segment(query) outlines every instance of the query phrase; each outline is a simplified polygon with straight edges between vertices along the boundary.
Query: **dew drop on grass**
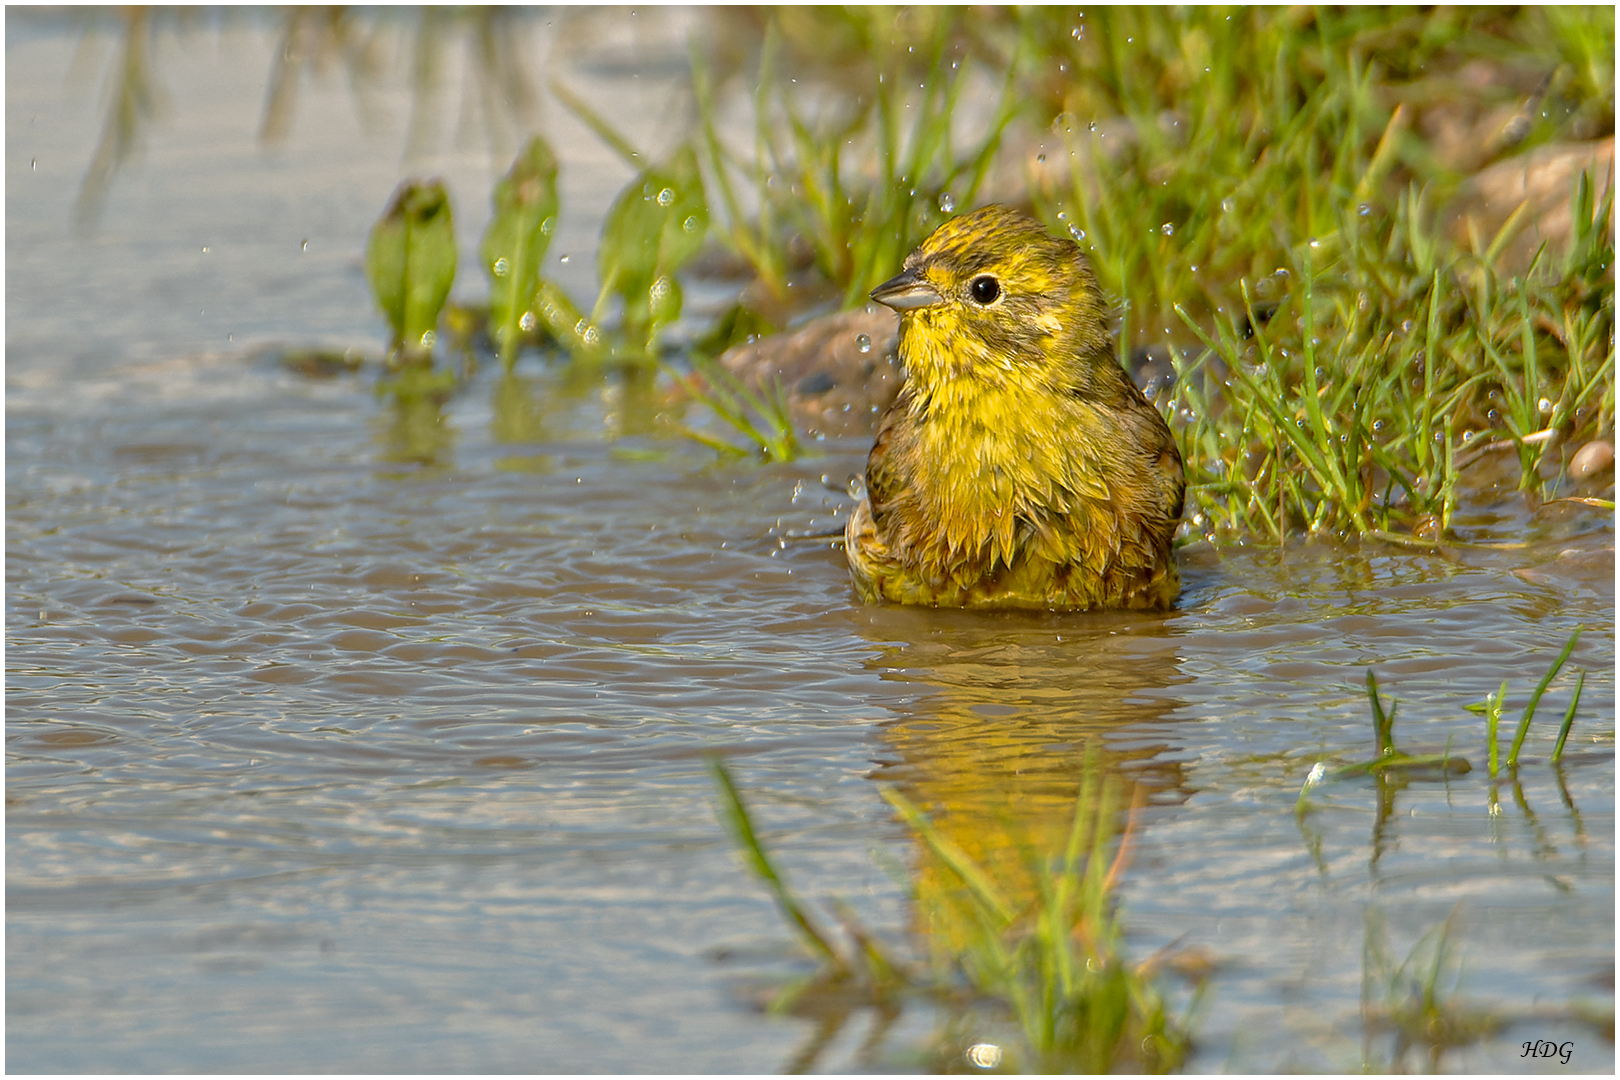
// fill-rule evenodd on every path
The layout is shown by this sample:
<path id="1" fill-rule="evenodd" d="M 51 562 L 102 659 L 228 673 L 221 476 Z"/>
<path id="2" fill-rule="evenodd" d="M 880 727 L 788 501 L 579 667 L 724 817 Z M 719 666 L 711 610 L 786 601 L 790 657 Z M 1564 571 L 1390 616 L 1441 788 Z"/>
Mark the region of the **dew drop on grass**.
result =
<path id="1" fill-rule="evenodd" d="M 1235 213 L 1236 205 L 1234 198 L 1229 197 L 1222 200 L 1221 204 L 1221 208 L 1224 213 Z"/>
<path id="2" fill-rule="evenodd" d="M 1410 319 L 1405 319 L 1401 324 L 1401 329 L 1403 333 L 1411 333 L 1415 326 L 1414 321 Z"/>
<path id="3" fill-rule="evenodd" d="M 569 254 L 562 254 L 559 258 L 559 262 L 565 264 L 569 262 L 571 257 Z"/>
<path id="4" fill-rule="evenodd" d="M 1166 222 L 1161 225 L 1160 228 L 1161 233 L 1166 236 L 1171 236 L 1174 232 L 1174 227 L 1172 223 Z"/>
<path id="5" fill-rule="evenodd" d="M 1037 163 L 1044 163 L 1046 159 L 1045 153 L 1037 155 Z"/>
<path id="6" fill-rule="evenodd" d="M 1552 401 L 1545 397 L 1541 397 L 1538 402 L 1538 408 L 1541 413 L 1545 415 L 1551 413 L 1553 406 Z"/>
<path id="7" fill-rule="evenodd" d="M 526 311 L 521 317 L 519 321 L 520 328 L 526 332 L 531 332 L 536 328 L 537 322 L 535 314 L 531 311 Z"/>
<path id="8" fill-rule="evenodd" d="M 666 207 L 672 205 L 675 199 L 675 192 L 670 188 L 666 187 L 660 191 L 657 197 L 658 204 Z"/>
<path id="9" fill-rule="evenodd" d="M 504 257 L 500 257 L 495 262 L 492 268 L 496 277 L 505 277 L 509 272 L 509 261 Z"/>
<path id="10" fill-rule="evenodd" d="M 951 213 L 955 207 L 954 199 L 949 192 L 942 192 L 939 198 L 939 206 L 942 213 Z"/>
<path id="11" fill-rule="evenodd" d="M 1086 233 L 1077 226 L 1071 223 L 1068 228 L 1071 235 L 1076 241 L 1084 241 L 1086 237 Z"/>
<path id="12" fill-rule="evenodd" d="M 1370 215 L 1372 209 L 1369 203 L 1360 203 L 1357 211 L 1359 216 L 1365 217 Z"/>
<path id="13" fill-rule="evenodd" d="M 871 348 L 871 338 L 866 334 L 863 333 L 856 336 L 856 346 L 859 352 L 864 353 L 870 352 Z"/>

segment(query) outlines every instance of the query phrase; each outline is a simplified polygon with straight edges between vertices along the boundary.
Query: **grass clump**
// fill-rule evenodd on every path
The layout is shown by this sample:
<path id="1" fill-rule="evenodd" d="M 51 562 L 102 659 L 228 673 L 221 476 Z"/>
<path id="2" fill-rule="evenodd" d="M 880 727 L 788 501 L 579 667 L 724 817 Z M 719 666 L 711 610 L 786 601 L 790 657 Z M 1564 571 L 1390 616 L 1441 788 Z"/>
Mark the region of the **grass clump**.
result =
<path id="1" fill-rule="evenodd" d="M 1521 715 L 1503 769 L 1516 774 L 1520 760 L 1520 753 L 1540 700 L 1575 648 L 1582 629 L 1577 627 L 1534 690 Z M 1470 711 L 1483 712 L 1486 717 L 1489 773 L 1493 778 L 1499 774 L 1499 744 L 1497 733 L 1508 685 L 1505 679 L 1497 692 L 1489 696 L 1484 704 L 1469 706 Z M 1561 760 L 1563 750 L 1584 687 L 1585 673 L 1583 669 L 1560 729 L 1550 763 L 1556 766 Z"/>
<path id="2" fill-rule="evenodd" d="M 943 870 L 948 889 L 917 889 L 916 903 L 938 907 L 918 924 L 950 924 L 962 932 L 930 935 L 916 950 L 930 958 L 927 964 L 900 958 L 878 945 L 841 904 L 836 907 L 852 945 L 843 949 L 787 885 L 762 843 L 731 777 L 719 762 L 713 764 L 724 819 L 755 875 L 769 888 L 788 922 L 818 961 L 818 971 L 785 987 L 772 1004 L 783 1011 L 805 995 L 838 992 L 892 1015 L 907 997 L 925 998 L 946 1010 L 948 1032 L 974 1025 L 1013 1026 L 1019 1046 L 1003 1047 L 982 1040 L 967 1048 L 968 1064 L 1047 1072 L 1169 1071 L 1183 1062 L 1191 1044 L 1184 1022 L 1171 1016 L 1148 965 L 1133 966 L 1124 959 L 1114 890 L 1127 857 L 1128 843 L 1114 844 L 1119 804 L 1116 782 L 1103 778 L 1094 758 L 1088 762 L 1065 845 L 1033 860 L 1034 896 L 1018 897 L 939 830 L 921 810 L 894 789 L 882 792 L 919 842 L 919 856 Z"/>
<path id="3" fill-rule="evenodd" d="M 755 127 L 753 153 L 745 158 L 724 145 L 709 66 L 694 50 L 694 84 L 701 114 L 705 160 L 727 213 L 718 236 L 750 264 L 765 303 L 788 304 L 795 245 L 807 251 L 818 278 L 849 308 L 864 302 L 870 289 L 897 272 L 905 256 L 959 206 L 969 209 L 978 195 L 1018 104 L 1016 78 L 1021 62 L 1016 51 L 1006 62 L 997 104 L 982 132 L 963 147 L 959 133 L 963 94 L 973 81 L 967 38 L 973 31 L 972 18 L 950 9 L 897 13 L 877 8 L 816 9 L 825 24 L 809 28 L 801 14 L 775 10 L 766 16 L 754 97 Z M 841 94 L 817 93 L 812 79 L 802 88 L 793 73 L 808 74 L 834 57 L 809 43 L 811 36 L 838 42 Z M 758 208 L 751 218 L 743 211 L 733 173 L 748 181 Z M 783 53 L 796 46 L 800 67 L 787 66 Z"/>
<path id="4" fill-rule="evenodd" d="M 1190 482 L 1187 517 L 1194 532 L 1216 540 L 1282 540 L 1295 531 L 1429 547 L 1448 540 L 1465 470 L 1507 452 L 1518 459 L 1518 485 L 1536 502 L 1559 497 L 1568 448 L 1611 433 L 1614 399 L 1612 177 L 1570 172 L 1570 238 L 1526 261 L 1514 255 L 1538 213 L 1530 205 L 1487 230 L 1466 211 L 1470 180 L 1497 162 L 1613 132 L 1613 21 L 1603 13 L 1356 9 L 1107 9 L 905 14 L 871 11 L 822 19 L 823 47 L 809 45 L 804 16 L 767 15 L 756 91 L 754 156 L 745 162 L 720 145 L 709 74 L 696 69 L 706 163 L 728 210 L 721 236 L 754 267 L 756 292 L 782 296 L 797 250 L 819 281 L 853 305 L 956 205 L 968 209 L 998 165 L 1010 171 L 1007 131 L 1046 131 L 1043 154 L 1028 153 L 1022 191 L 1001 184 L 995 197 L 1029 202 L 1051 227 L 1074 235 L 1119 303 L 1122 352 L 1170 347 L 1179 378 L 1163 402 L 1179 429 Z M 1006 81 L 984 141 L 962 148 L 962 85 L 993 85 Z M 811 88 L 834 83 L 859 90 L 810 117 Z M 758 213 L 745 219 L 731 173 L 750 183 Z"/>

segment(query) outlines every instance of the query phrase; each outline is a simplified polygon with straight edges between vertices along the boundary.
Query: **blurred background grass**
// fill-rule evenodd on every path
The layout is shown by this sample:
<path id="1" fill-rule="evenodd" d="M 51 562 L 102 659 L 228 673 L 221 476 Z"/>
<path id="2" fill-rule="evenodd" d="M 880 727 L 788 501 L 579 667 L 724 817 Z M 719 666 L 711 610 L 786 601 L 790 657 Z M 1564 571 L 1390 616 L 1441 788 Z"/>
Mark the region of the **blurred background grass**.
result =
<path id="1" fill-rule="evenodd" d="M 504 297 L 494 326 L 452 305 L 439 341 L 499 354 L 509 371 L 523 349 L 596 371 L 687 364 L 839 308 L 853 308 L 949 215 L 995 200 L 1029 210 L 1085 250 L 1117 310 L 1122 356 L 1178 430 L 1189 471 L 1188 539 L 1283 542 L 1292 534 L 1375 537 L 1420 547 L 1453 540 L 1452 517 L 1469 490 L 1516 487 L 1533 503 L 1572 498 L 1612 510 L 1614 8 L 711 8 L 690 38 L 688 124 L 656 162 L 523 48 L 520 11 L 469 7 L 398 15 L 351 8 L 295 8 L 276 14 L 283 42 L 268 78 L 261 139 L 287 139 L 302 78 L 341 69 L 362 112 L 390 62 L 407 65 L 413 103 L 404 160 L 418 156 L 445 102 L 445 56 L 463 49 L 472 78 L 462 106 L 475 112 L 495 162 L 553 153 L 525 140 L 543 129 L 547 92 L 638 170 L 602 225 L 598 297 L 583 304 L 540 275 L 528 299 Z M 87 170 L 78 209 L 87 224 L 161 94 L 150 42 L 161 26 L 198 20 L 195 14 L 124 8 L 104 134 Z M 753 410 L 705 393 L 703 380 L 673 380 L 665 404 L 711 396 L 718 424 L 771 461 L 799 451 L 779 409 Z M 680 281 L 699 273 L 733 278 L 738 302 L 694 331 Z M 492 296 L 512 291 L 498 265 L 528 265 L 515 250 L 486 264 Z M 548 208 L 518 230 L 545 248 L 534 222 L 569 210 Z M 759 378 L 748 389 L 764 403 L 776 390 Z M 564 18 L 618 19 L 626 12 L 598 11 Z"/>

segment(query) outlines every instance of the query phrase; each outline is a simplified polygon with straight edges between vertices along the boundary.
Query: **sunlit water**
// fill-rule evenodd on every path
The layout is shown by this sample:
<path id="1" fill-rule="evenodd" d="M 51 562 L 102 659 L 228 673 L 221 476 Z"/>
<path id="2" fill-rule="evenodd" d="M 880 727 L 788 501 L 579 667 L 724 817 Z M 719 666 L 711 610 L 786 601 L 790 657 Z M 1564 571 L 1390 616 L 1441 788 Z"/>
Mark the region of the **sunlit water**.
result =
<path id="1" fill-rule="evenodd" d="M 253 142 L 273 35 L 250 23 L 164 41 L 158 73 L 171 102 L 88 236 L 70 229 L 71 203 L 102 119 L 95 84 L 64 83 L 78 38 L 11 13 L 7 28 L 7 1065 L 14 1071 L 771 1071 L 809 1053 L 810 1022 L 755 1012 L 744 981 L 800 969 L 766 894 L 745 875 L 715 817 L 705 757 L 724 753 L 800 892 L 849 899 L 865 922 L 902 941 L 908 916 L 902 887 L 884 870 L 914 855 L 874 781 L 893 782 L 992 839 L 1011 817 L 1060 814 L 1091 740 L 1148 791 L 1122 896 L 1133 957 L 1178 940 L 1214 956 L 1192 1069 L 1355 1068 L 1389 1063 L 1389 1037 L 1366 1038 L 1360 1018 L 1367 912 L 1383 920 L 1393 963 L 1459 905 L 1460 998 L 1501 1018 L 1498 1034 L 1444 1054 L 1447 1070 L 1612 1070 L 1613 1045 L 1573 1011 L 1613 1015 L 1613 530 L 1600 511 L 1564 503 L 1531 516 L 1512 493 L 1478 496 L 1459 525 L 1479 546 L 1430 557 L 1387 548 L 1186 549 L 1182 604 L 1167 617 L 983 615 L 857 607 L 838 550 L 787 535 L 836 527 L 865 446 L 839 442 L 793 467 L 717 463 L 709 450 L 638 430 L 635 404 L 605 384 L 571 390 L 534 360 L 523 367 L 536 415 L 518 443 L 494 438 L 496 377 L 488 373 L 449 406 L 442 466 L 391 462 L 387 410 L 363 376 L 310 381 L 281 369 L 266 343 L 381 346 L 358 264 L 366 230 L 396 181 L 405 91 L 386 96 L 394 127 L 365 139 L 339 78 L 309 88 L 288 147 L 266 155 Z M 1367 780 L 1326 784 L 1302 822 L 1295 801 L 1310 766 L 1371 756 L 1366 667 L 1397 702 L 1401 746 L 1466 755 L 1473 772 L 1379 793 Z M 1483 720 L 1463 709 L 1509 680 L 1505 729 L 1574 627 L 1587 682 L 1562 774 L 1545 763 L 1574 683 L 1566 673 L 1544 697 L 1517 785 L 1485 776 Z M 564 159 L 563 281 L 584 295 L 597 216 L 628 173 L 566 117 L 548 116 Z M 580 50 L 561 70 L 648 139 L 677 80 L 663 51 L 636 80 Z M 464 149 L 425 164 L 452 177 L 467 296 L 481 289 L 470 252 L 487 214 L 488 160 Z M 876 1057 L 860 1055 L 863 1020 L 818 1051 L 816 1069 L 902 1066 L 939 1020 L 919 1007 L 904 1016 Z M 1533 1038 L 1573 1043 L 1570 1065 L 1519 1057 Z"/>

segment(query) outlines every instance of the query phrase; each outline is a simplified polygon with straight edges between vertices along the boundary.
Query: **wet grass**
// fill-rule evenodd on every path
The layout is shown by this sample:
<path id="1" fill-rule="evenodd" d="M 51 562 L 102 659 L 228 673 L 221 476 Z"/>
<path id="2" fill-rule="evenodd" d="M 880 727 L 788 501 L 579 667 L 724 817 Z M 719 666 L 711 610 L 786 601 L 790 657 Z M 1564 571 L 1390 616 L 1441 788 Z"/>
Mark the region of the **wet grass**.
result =
<path id="1" fill-rule="evenodd" d="M 485 240 L 491 296 L 481 333 L 509 371 L 523 350 L 602 372 L 685 361 L 692 341 L 731 344 L 826 309 L 854 305 L 945 217 L 992 199 L 1020 204 L 1081 243 L 1117 309 L 1122 358 L 1160 357 L 1175 373 L 1150 387 L 1178 430 L 1190 480 L 1186 518 L 1190 537 L 1282 543 L 1300 531 L 1429 547 L 1458 540 L 1450 528 L 1473 469 L 1508 464 L 1531 503 L 1567 498 L 1612 510 L 1607 470 L 1582 484 L 1565 473 L 1578 447 L 1614 436 L 1613 170 L 1564 166 L 1565 193 L 1496 191 L 1486 183 L 1496 165 L 1528 173 L 1614 133 L 1614 21 L 1608 8 L 1421 9 L 1216 8 L 719 10 L 691 49 L 692 124 L 656 162 L 562 83 L 551 93 L 637 170 L 601 230 L 596 297 L 577 299 L 530 268 L 562 207 L 553 205 L 554 175 L 529 145 L 493 196 L 504 231 Z M 437 110 L 447 49 L 466 48 L 491 149 L 509 155 L 514 132 L 534 128 L 539 82 L 509 16 L 472 9 L 400 19 L 414 96 L 406 159 L 422 153 Z M 268 144 L 286 139 L 305 70 L 340 60 L 364 118 L 383 68 L 379 26 L 365 13 L 296 11 L 284 17 L 260 134 Z M 162 94 L 150 47 L 154 26 L 190 17 L 134 8 L 117 25 L 105 134 L 89 165 L 77 213 L 88 224 Z M 703 246 L 728 250 L 747 270 L 736 306 L 674 337 L 690 262 Z M 772 461 L 789 443 L 712 397 L 713 426 Z M 683 401 L 709 396 L 710 379 L 668 398 L 678 428 Z M 1545 224 L 1556 236 L 1538 252 L 1534 238 Z"/>
<path id="2" fill-rule="evenodd" d="M 771 996 L 770 1010 L 791 1013 L 801 1002 L 837 1000 L 845 1017 L 855 1006 L 874 1009 L 893 1018 L 909 998 L 930 1001 L 944 1012 L 944 1032 L 927 1056 L 943 1066 L 1054 1072 L 1168 1071 L 1180 1065 L 1191 1046 L 1185 1020 L 1171 1016 L 1153 977 L 1155 964 L 1131 965 L 1124 956 L 1114 890 L 1129 854 L 1128 835 L 1115 844 L 1115 824 L 1120 808 L 1116 781 L 1104 777 L 1094 758 L 1089 759 L 1064 847 L 1040 854 L 1033 863 L 1034 896 L 1016 896 L 938 829 L 922 810 L 895 789 L 882 789 L 883 796 L 912 831 L 921 858 L 943 868 L 949 889 L 924 892 L 914 884 L 915 902 L 943 905 L 918 925 L 945 923 L 967 929 L 963 935 L 938 935 L 916 942 L 903 955 L 880 944 L 844 904 L 832 904 L 849 942 L 845 947 L 789 886 L 761 840 L 739 790 L 724 765 L 712 763 L 721 815 L 751 871 L 765 886 L 817 965 L 811 974 L 787 981 Z M 960 1048 L 976 1024 L 979 1031 L 1009 1029 L 1020 1042 L 1010 1047 L 980 1039 Z M 824 1047 L 838 1031 L 823 1025 L 817 1036 Z M 796 1058 L 798 1069 L 812 1065 L 820 1050 Z"/>
<path id="3" fill-rule="evenodd" d="M 1391 697 L 1386 708 L 1373 670 L 1366 672 L 1366 686 L 1374 732 L 1375 756 L 1330 770 L 1322 762 L 1315 763 L 1303 784 L 1296 805 L 1296 817 L 1301 818 L 1314 808 L 1309 795 L 1324 783 L 1359 776 L 1372 776 L 1381 782 L 1389 776 L 1407 779 L 1440 778 L 1472 772 L 1470 760 L 1452 751 L 1455 733 L 1448 735 L 1445 749 L 1440 753 L 1410 754 L 1397 748 L 1394 730 L 1398 704 Z M 1508 689 L 1507 680 L 1482 703 L 1465 706 L 1468 711 L 1484 716 L 1484 741 L 1488 775 L 1493 779 L 1504 773 L 1516 775 L 1521 762 L 1521 752 L 1541 698 L 1564 666 L 1578 642 L 1582 630 L 1576 628 L 1533 691 L 1522 712 L 1504 763 L 1498 734 Z M 1580 702 L 1586 674 L 1582 670 L 1559 731 L 1549 764 L 1557 769 Z"/>

